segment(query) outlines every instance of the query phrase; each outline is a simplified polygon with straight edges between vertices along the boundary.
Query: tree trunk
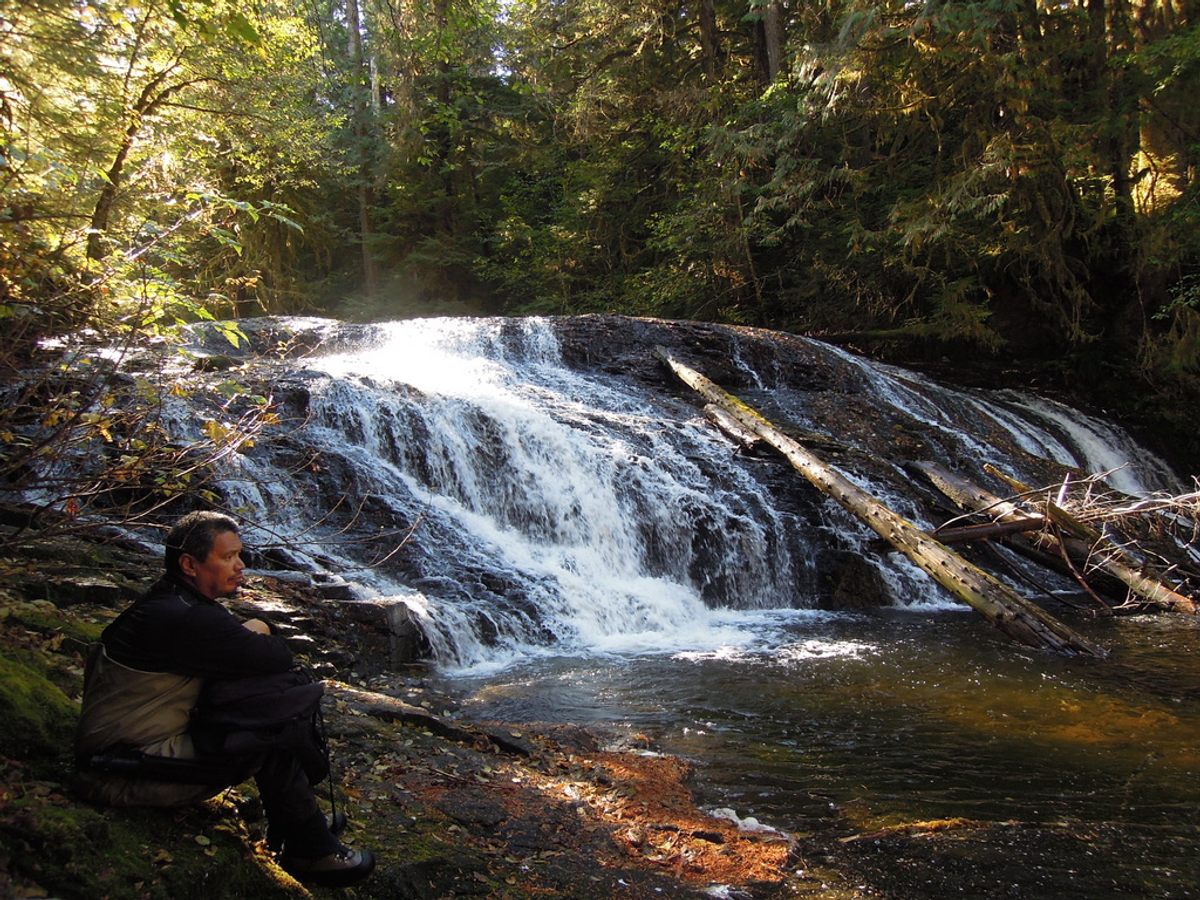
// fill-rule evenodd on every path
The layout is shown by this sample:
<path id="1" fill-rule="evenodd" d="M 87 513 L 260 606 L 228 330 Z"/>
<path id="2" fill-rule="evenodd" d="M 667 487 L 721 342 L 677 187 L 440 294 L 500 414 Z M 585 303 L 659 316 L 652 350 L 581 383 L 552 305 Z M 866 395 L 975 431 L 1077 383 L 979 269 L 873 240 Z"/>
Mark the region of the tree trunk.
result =
<path id="1" fill-rule="evenodd" d="M 1015 641 L 1068 654 L 1105 655 L 1105 651 L 1079 635 L 998 580 L 956 554 L 861 489 L 763 418 L 759 413 L 694 370 L 674 360 L 664 348 L 658 348 L 658 354 L 681 380 L 781 452 L 806 479 L 855 515 L 947 589 L 977 611 Z"/>
<path id="2" fill-rule="evenodd" d="M 371 214 L 374 203 L 370 158 L 368 143 L 372 137 L 372 89 L 364 58 L 361 37 L 362 24 L 358 0 L 346 0 L 348 38 L 347 49 L 352 79 L 354 128 L 354 160 L 359 182 L 357 198 L 364 290 L 369 297 L 378 293 L 378 275 L 371 246 L 373 231 Z"/>
<path id="3" fill-rule="evenodd" d="M 439 216 L 441 229 L 445 235 L 455 237 L 458 231 L 457 215 L 458 203 L 453 161 L 454 147 L 453 116 L 449 116 L 433 128 L 431 136 L 436 147 L 437 170 L 442 178 L 442 194 L 439 200 Z M 435 98 L 439 107 L 445 112 L 452 107 L 452 69 L 446 54 L 439 54 L 436 65 Z M 450 0 L 435 0 L 433 12 L 439 43 L 448 43 L 450 38 L 447 33 L 450 26 Z"/>
<path id="4" fill-rule="evenodd" d="M 945 544 L 978 541 L 1024 533 L 1045 528 L 1045 520 L 1040 517 L 1029 517 L 1024 519 L 1009 522 L 987 523 L 950 528 L 938 529 L 930 534 Z"/>
<path id="5" fill-rule="evenodd" d="M 765 49 L 766 53 L 768 78 L 770 83 L 774 83 L 782 68 L 783 54 L 783 17 L 780 0 L 768 0 L 763 21 Z"/>
<path id="6" fill-rule="evenodd" d="M 716 16 L 714 0 L 700 0 L 698 16 L 703 68 L 706 76 L 710 79 L 714 79 L 717 75 L 720 67 L 720 40 Z"/>
<path id="7" fill-rule="evenodd" d="M 125 164 L 134 142 L 146 118 L 150 116 L 174 93 L 192 82 L 163 86 L 177 66 L 173 65 L 153 77 L 144 87 L 128 112 L 128 122 L 112 163 L 106 173 L 106 180 L 93 209 L 87 241 L 87 258 L 99 261 L 108 255 L 108 249 L 104 237 L 108 230 L 113 206 L 123 179 Z"/>
<path id="8" fill-rule="evenodd" d="M 782 67 L 783 41 L 782 9 L 779 0 L 760 0 L 751 4 L 751 15 L 755 17 L 755 65 L 760 83 L 765 87 L 774 82 Z"/>
<path id="9" fill-rule="evenodd" d="M 758 435 L 742 426 L 740 422 L 718 405 L 709 403 L 704 409 L 706 416 L 713 424 L 737 443 L 747 452 L 754 453 L 760 449 L 764 441 Z"/>
<path id="10" fill-rule="evenodd" d="M 131 123 L 124 135 L 113 162 L 107 172 L 105 182 L 93 211 L 88 232 L 86 254 L 89 259 L 102 260 L 108 255 L 109 249 L 105 239 L 112 209 L 123 174 L 124 165 L 140 125 L 140 117 L 136 123 Z"/>

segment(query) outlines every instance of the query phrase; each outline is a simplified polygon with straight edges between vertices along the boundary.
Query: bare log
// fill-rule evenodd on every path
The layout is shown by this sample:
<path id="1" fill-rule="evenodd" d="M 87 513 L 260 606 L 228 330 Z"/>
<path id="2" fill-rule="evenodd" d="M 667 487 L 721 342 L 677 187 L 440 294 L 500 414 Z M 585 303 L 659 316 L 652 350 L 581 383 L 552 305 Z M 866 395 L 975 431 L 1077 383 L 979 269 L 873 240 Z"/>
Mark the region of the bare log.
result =
<path id="1" fill-rule="evenodd" d="M 1042 501 L 1046 511 L 1045 515 L 1071 537 L 1063 539 L 1069 551 L 1076 542 L 1087 549 L 1081 554 L 1077 545 L 1074 551 L 1090 563 L 1114 576 L 1127 586 L 1132 593 L 1154 606 L 1169 611 L 1197 614 L 1196 602 L 1163 583 L 1162 577 L 1150 567 L 1142 564 L 1121 547 L 1095 529 L 1077 519 L 1050 499 Z M 986 470 L 1024 493 L 1032 493 L 1032 489 L 1021 482 L 989 465 Z"/>
<path id="2" fill-rule="evenodd" d="M 986 572 L 958 555 L 883 504 L 773 425 L 758 412 L 699 373 L 672 358 L 661 346 L 657 354 L 684 382 L 781 452 L 798 472 L 879 534 L 949 591 L 976 610 L 1014 640 L 1030 646 L 1051 649 L 1067 654 L 1106 655 L 1104 651 Z"/>
<path id="3" fill-rule="evenodd" d="M 938 528 L 930 534 L 945 544 L 971 542 L 1039 530 L 1045 526 L 1044 518 L 1037 516 L 1006 522 L 985 523 L 949 528 Z"/>
<path id="4" fill-rule="evenodd" d="M 719 406 L 712 404 L 707 404 L 704 409 L 706 416 L 724 433 L 741 446 L 748 452 L 756 452 L 762 447 L 763 441 L 758 435 L 746 429 L 732 416 Z"/>
<path id="5" fill-rule="evenodd" d="M 1101 609 L 1107 612 L 1111 611 L 1110 605 L 1099 597 L 1090 585 L 1085 582 L 1074 559 L 1086 559 L 1087 548 L 1077 544 L 1069 548 L 1065 546 L 1060 534 L 1046 528 L 1048 523 L 1044 516 L 1031 514 L 1011 501 L 998 497 L 975 483 L 933 462 L 913 463 L 914 468 L 920 471 L 946 496 L 959 507 L 970 512 L 991 517 L 990 527 L 1017 527 L 1021 532 L 1008 535 L 1004 539 L 1007 546 L 1044 567 L 1060 572 L 1076 580 Z"/>

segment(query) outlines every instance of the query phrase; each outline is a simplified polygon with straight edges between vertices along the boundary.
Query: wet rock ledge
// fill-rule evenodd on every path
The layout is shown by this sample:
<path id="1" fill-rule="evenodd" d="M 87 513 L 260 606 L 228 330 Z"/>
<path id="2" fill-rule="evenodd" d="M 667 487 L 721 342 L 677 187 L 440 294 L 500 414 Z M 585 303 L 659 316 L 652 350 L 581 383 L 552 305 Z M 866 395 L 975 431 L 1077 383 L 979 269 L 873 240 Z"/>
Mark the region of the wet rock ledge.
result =
<path id="1" fill-rule="evenodd" d="M 349 843 L 375 848 L 381 861 L 373 878 L 342 896 L 391 898 L 510 897 L 848 896 L 799 862 L 793 840 L 781 833 L 740 832 L 734 823 L 706 815 L 692 801 L 687 763 L 640 748 L 607 748 L 603 737 L 569 726 L 470 721 L 459 715 L 454 699 L 431 689 L 421 669 L 389 667 L 396 636 L 387 607 L 366 601 L 330 601 L 317 588 L 263 574 L 253 578 L 236 607 L 275 623 L 305 662 L 328 683 L 324 717 L 334 754 L 336 795 L 350 815 Z M 0 896 L 80 898 L 294 897 L 313 896 L 281 871 L 264 848 L 252 785 L 243 785 L 202 806 L 178 810 L 110 810 L 82 804 L 71 795 L 70 738 L 79 706 L 84 648 L 156 575 L 160 563 L 135 547 L 75 537 L 46 540 L 10 531 L 0 539 L 0 757 Z"/>

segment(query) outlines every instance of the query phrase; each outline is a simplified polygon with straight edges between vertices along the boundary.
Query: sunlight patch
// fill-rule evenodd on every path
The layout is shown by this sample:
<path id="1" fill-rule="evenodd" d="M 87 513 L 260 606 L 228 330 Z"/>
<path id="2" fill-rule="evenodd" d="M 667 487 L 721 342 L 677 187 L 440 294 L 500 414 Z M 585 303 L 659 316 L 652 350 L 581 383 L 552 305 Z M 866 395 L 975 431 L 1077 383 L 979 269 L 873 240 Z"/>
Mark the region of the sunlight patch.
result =
<path id="1" fill-rule="evenodd" d="M 877 647 L 872 644 L 853 641 L 828 641 L 816 639 L 810 639 L 799 643 L 779 648 L 775 655 L 777 661 L 788 663 L 812 659 L 847 657 L 855 658 L 877 651 Z"/>
<path id="2" fill-rule="evenodd" d="M 761 656 L 760 652 L 748 650 L 742 647 L 728 646 L 724 646 L 713 649 L 686 651 L 673 654 L 671 658 L 681 660 L 693 662 L 718 660 L 723 661 L 740 661 L 748 658 Z"/>
<path id="3" fill-rule="evenodd" d="M 773 664 L 789 664 L 805 660 L 829 658 L 854 658 L 877 651 L 877 645 L 853 641 L 825 640 L 813 638 L 793 644 L 783 645 L 773 649 L 760 646 L 750 648 L 726 645 L 711 649 L 686 651 L 673 654 L 671 658 L 691 662 L 714 661 L 743 662 Z"/>

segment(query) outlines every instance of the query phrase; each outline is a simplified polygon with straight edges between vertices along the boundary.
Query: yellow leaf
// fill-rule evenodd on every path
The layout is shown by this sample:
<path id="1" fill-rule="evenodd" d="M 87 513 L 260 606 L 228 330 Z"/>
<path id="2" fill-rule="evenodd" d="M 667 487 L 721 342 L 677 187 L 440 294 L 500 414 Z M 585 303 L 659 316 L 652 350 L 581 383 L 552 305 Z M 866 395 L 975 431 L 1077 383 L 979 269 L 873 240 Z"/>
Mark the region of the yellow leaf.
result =
<path id="1" fill-rule="evenodd" d="M 207 437 L 215 443 L 223 440 L 229 435 L 229 429 L 220 423 L 214 420 L 206 420 L 203 425 L 202 429 Z"/>

